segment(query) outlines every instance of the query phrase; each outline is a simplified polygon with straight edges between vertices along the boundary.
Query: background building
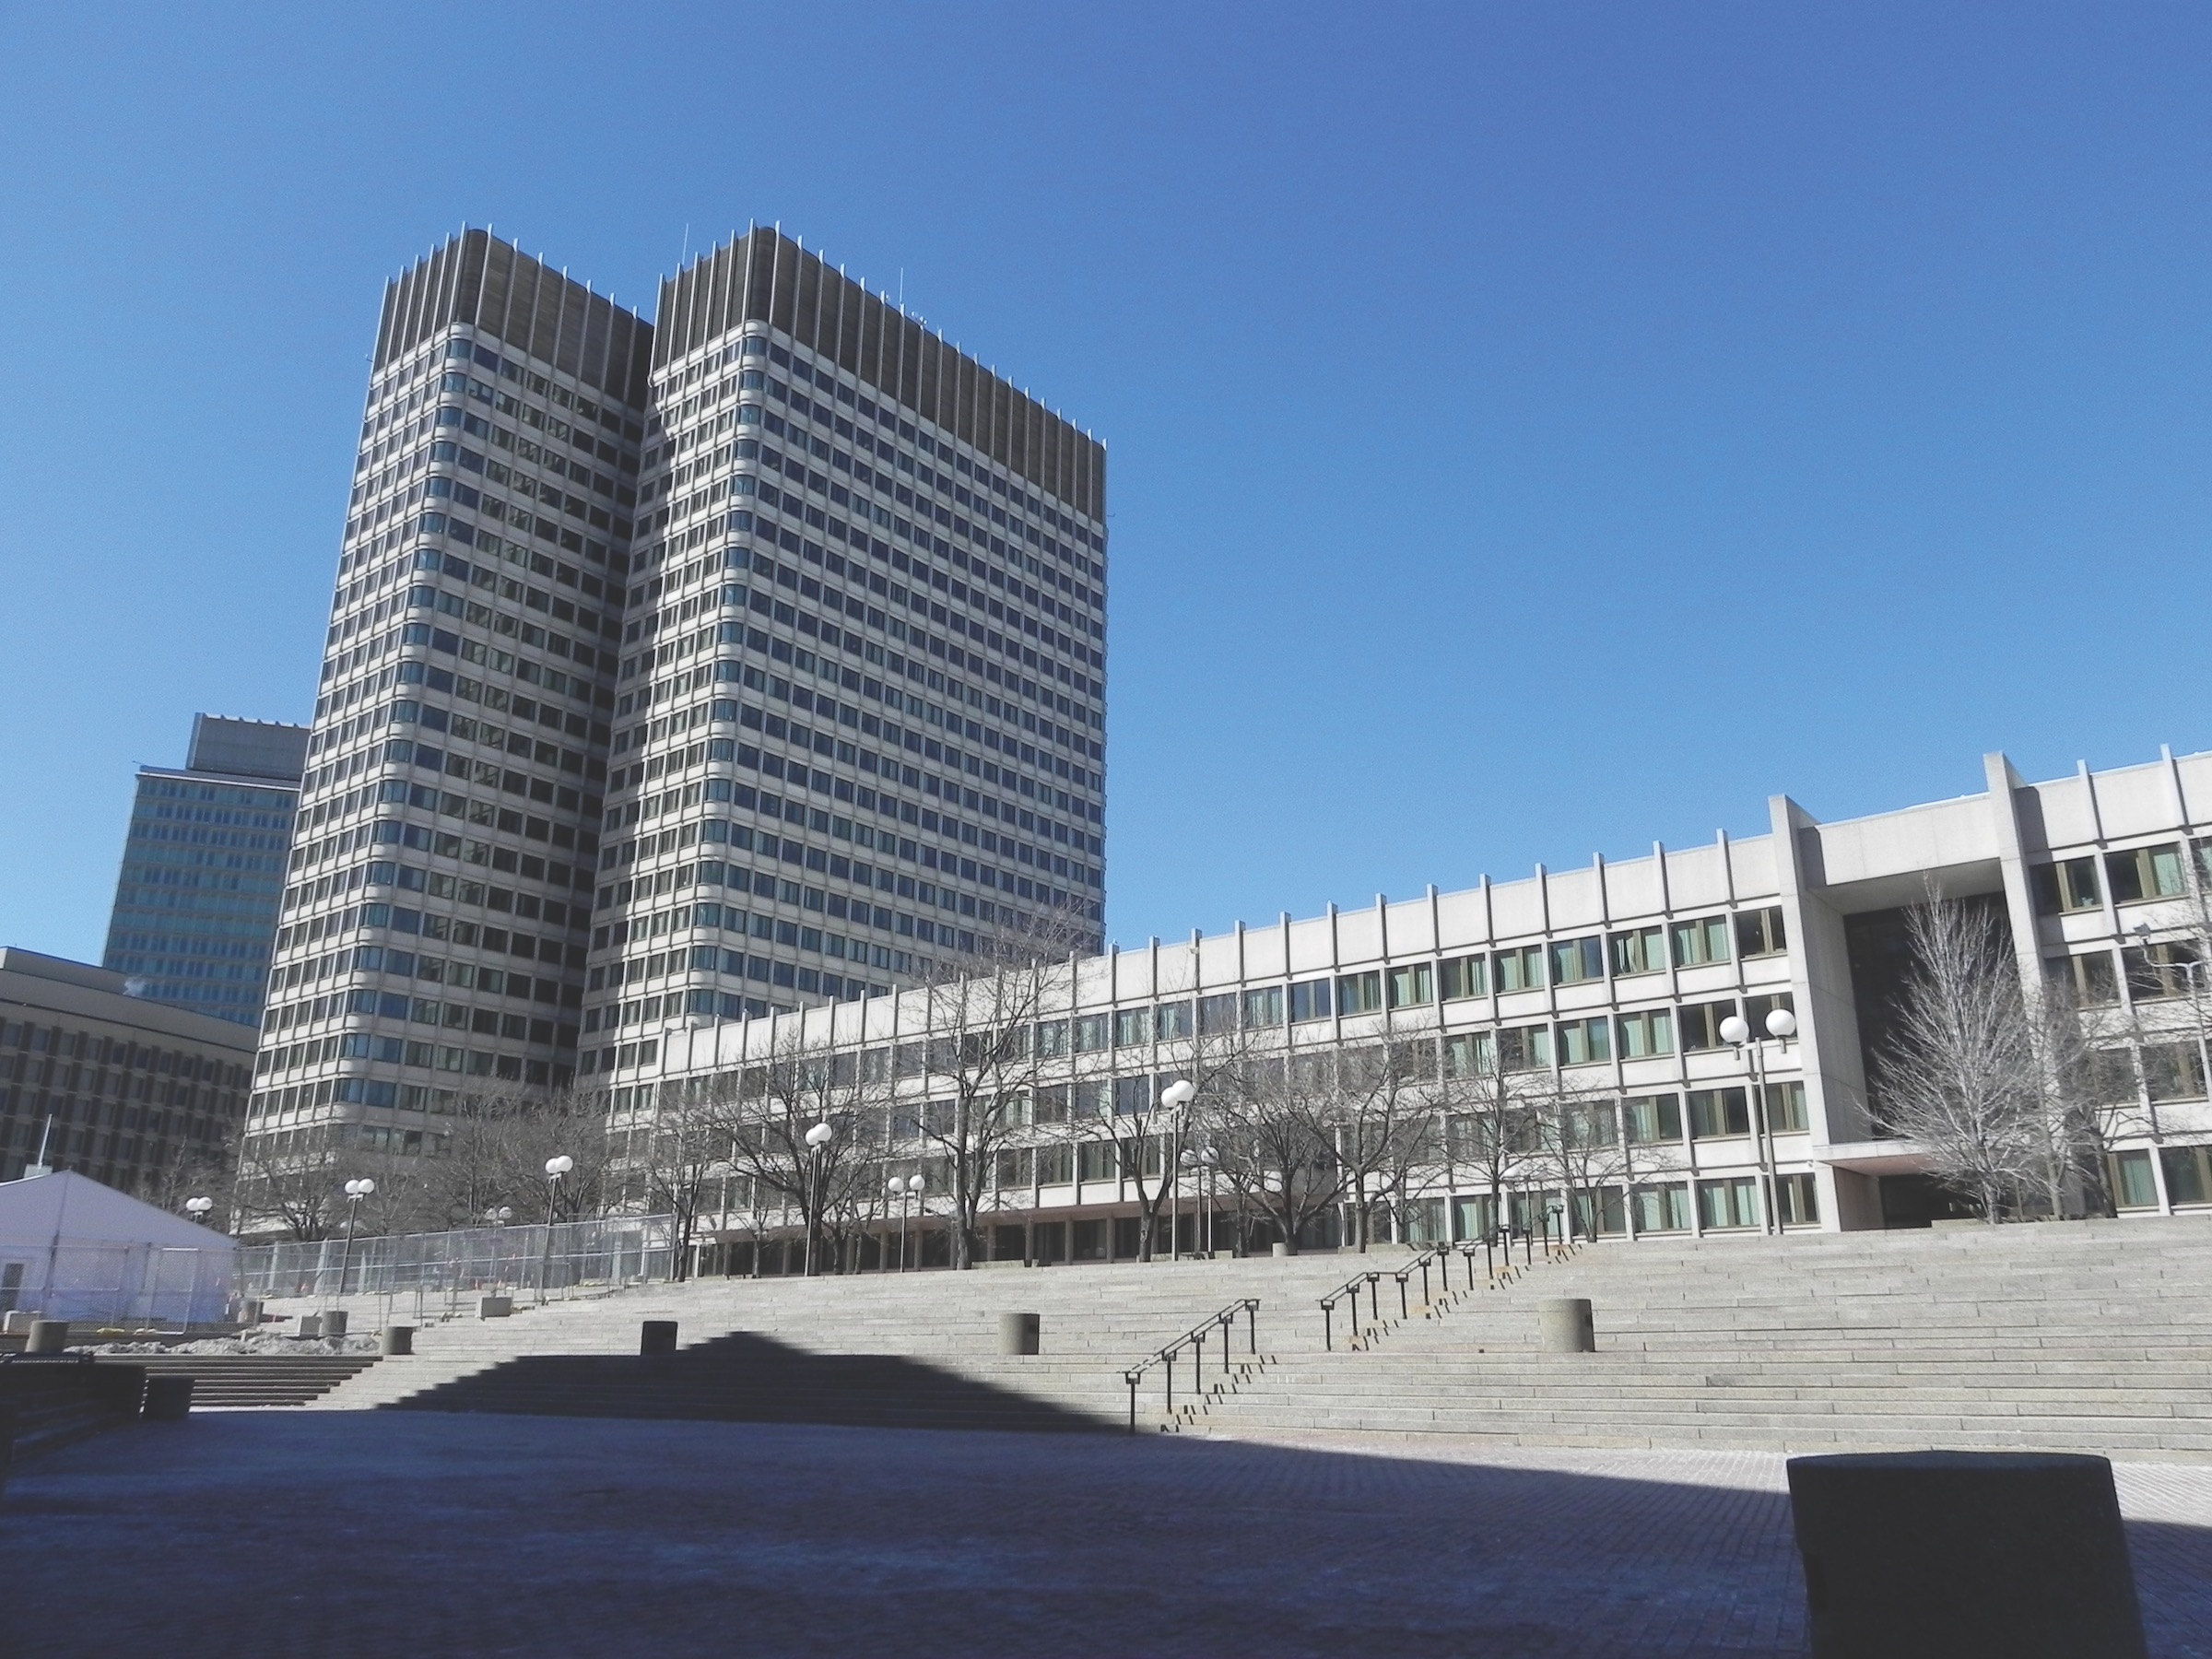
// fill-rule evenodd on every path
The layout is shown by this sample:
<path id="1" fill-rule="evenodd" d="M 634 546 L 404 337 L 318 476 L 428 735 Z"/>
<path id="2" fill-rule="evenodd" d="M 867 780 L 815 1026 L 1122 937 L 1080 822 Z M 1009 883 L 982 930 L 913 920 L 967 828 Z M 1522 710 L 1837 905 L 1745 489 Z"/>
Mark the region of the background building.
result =
<path id="1" fill-rule="evenodd" d="M 675 1019 L 719 1019 L 878 994 L 950 964 L 1024 956 L 1025 941 L 1096 951 L 1103 915 L 1105 689 L 1104 452 L 1100 445 L 785 237 L 756 229 L 663 284 L 630 616 L 626 625 L 584 1023 L 584 1074 L 613 1070 L 632 1039 Z"/>
<path id="2" fill-rule="evenodd" d="M 196 714 L 184 768 L 140 769 L 102 965 L 142 983 L 139 994 L 252 1027 L 260 1021 L 309 730 L 296 725 Z"/>
<path id="3" fill-rule="evenodd" d="M 170 1209 L 190 1193 L 218 1182 L 229 1167 L 252 1077 L 255 1036 L 249 1028 L 126 993 L 124 974 L 8 947 L 0 950 L 0 1180 L 18 1179 L 44 1147 L 47 1167 L 74 1171 Z"/>
<path id="4" fill-rule="evenodd" d="M 256 1154 L 300 1155 L 335 1144 L 429 1151 L 465 1097 L 540 1092 L 611 1071 L 640 1032 L 868 996 L 1036 938 L 1096 946 L 1103 899 L 1103 455 L 1100 446 L 782 236 L 752 232 L 664 285 L 661 330 L 484 231 L 465 231 L 390 284 L 385 299 L 268 994 L 250 1129 Z"/>

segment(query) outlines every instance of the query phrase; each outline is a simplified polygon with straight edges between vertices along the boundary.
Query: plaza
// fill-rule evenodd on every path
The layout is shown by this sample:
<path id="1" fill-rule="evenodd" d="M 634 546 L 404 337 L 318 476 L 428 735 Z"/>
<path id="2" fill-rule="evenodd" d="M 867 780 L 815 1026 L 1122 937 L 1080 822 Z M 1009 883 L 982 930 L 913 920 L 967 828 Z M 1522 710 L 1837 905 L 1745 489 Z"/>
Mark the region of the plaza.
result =
<path id="1" fill-rule="evenodd" d="M 1263 1443 L 392 1414 L 216 1413 L 107 1437 L 46 1459 L 12 1484 L 0 1526 L 10 1561 L 6 1652 L 21 1658 L 145 1646 L 181 1655 L 284 1648 L 328 1654 L 700 1652 L 1352 1655 L 1796 1654 L 1805 1651 L 1803 1597 L 1779 1455 L 1746 1453 L 1406 1452 L 1323 1436 Z M 2212 1652 L 2212 1468 L 2122 1464 L 2117 1473 L 2153 1653 L 2168 1659 Z"/>

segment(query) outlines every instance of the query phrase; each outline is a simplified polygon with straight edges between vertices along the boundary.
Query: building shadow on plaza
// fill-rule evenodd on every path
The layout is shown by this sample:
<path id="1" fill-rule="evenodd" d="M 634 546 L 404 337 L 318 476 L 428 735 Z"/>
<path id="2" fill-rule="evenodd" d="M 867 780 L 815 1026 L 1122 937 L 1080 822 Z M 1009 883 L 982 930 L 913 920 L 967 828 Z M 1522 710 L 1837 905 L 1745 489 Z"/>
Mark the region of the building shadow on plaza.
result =
<path id="1" fill-rule="evenodd" d="M 906 1356 L 809 1352 L 754 1333 L 723 1335 L 664 1356 L 538 1355 L 519 1357 L 405 1398 L 386 1409 L 909 1429 L 977 1430 L 1028 1432 L 1100 1432 L 1114 1427 L 1096 1417 L 985 1382 Z"/>

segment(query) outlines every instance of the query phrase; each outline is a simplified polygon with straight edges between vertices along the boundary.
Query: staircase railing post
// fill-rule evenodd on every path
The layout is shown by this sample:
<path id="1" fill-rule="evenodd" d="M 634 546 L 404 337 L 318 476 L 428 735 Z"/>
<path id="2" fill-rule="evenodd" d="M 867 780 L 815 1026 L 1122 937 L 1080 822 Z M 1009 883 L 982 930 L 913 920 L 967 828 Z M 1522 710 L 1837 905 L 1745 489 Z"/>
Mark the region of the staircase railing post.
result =
<path id="1" fill-rule="evenodd" d="M 1332 1301 L 1324 1299 L 1320 1304 L 1324 1316 L 1324 1351 L 1333 1351 L 1333 1339 Z"/>
<path id="2" fill-rule="evenodd" d="M 1171 1347 L 1164 1354 L 1165 1371 L 1166 1412 L 1171 1419 L 1174 1410 L 1173 1398 L 1174 1367 L 1175 1350 Z"/>
<path id="3" fill-rule="evenodd" d="M 1136 1430 L 1138 1373 L 1135 1372 L 1124 1373 L 1129 1392 L 1129 1423 L 1128 1431 L 1133 1437 Z"/>
<path id="4" fill-rule="evenodd" d="M 1245 1305 L 1248 1325 L 1248 1341 L 1250 1353 L 1256 1359 L 1256 1311 L 1258 1304 L 1257 1299 L 1247 1299 Z"/>

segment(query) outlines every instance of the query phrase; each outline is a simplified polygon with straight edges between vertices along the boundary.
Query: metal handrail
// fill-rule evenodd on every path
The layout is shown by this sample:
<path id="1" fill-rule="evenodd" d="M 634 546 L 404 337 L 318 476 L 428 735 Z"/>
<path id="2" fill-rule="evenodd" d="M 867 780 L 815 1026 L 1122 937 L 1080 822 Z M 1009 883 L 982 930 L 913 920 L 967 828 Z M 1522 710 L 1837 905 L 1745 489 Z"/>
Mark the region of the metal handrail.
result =
<path id="1" fill-rule="evenodd" d="M 1187 1347 L 1193 1349 L 1198 1385 L 1203 1386 L 1205 1342 L 1217 1328 L 1221 1333 L 1222 1373 L 1224 1382 L 1230 1379 L 1230 1331 L 1239 1313 L 1246 1316 L 1249 1351 L 1256 1357 L 1256 1312 L 1261 1304 L 1258 1298 L 1241 1298 L 1230 1303 L 1124 1371 L 1124 1377 L 1129 1390 L 1129 1433 L 1136 1432 L 1137 1389 L 1146 1372 L 1156 1365 L 1165 1366 L 1165 1411 L 1173 1411 L 1174 1365 L 1178 1353 Z"/>
<path id="2" fill-rule="evenodd" d="M 1359 1294 L 1364 1285 L 1370 1297 L 1371 1317 L 1379 1317 L 1378 1283 L 1384 1274 L 1381 1269 L 1358 1273 L 1335 1289 L 1320 1298 L 1318 1302 L 1324 1318 L 1324 1350 L 1333 1350 L 1333 1312 L 1337 1301 L 1348 1295 L 1351 1300 L 1351 1311 L 1355 1333 L 1359 1324 Z"/>

